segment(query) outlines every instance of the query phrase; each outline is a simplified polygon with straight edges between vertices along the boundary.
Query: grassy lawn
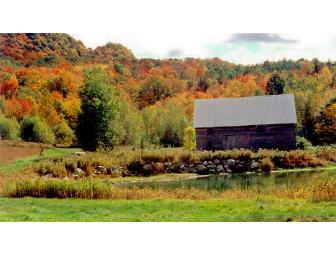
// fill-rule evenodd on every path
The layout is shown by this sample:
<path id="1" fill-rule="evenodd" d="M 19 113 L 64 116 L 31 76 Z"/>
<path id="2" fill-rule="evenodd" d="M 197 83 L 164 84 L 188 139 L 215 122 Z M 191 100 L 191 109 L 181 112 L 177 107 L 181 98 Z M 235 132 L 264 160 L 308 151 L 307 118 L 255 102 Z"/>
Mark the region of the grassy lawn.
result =
<path id="1" fill-rule="evenodd" d="M 75 148 L 46 148 L 44 152 L 44 156 L 41 157 L 38 155 L 31 156 L 22 158 L 10 163 L 4 165 L 0 165 L 0 172 L 7 172 L 18 171 L 23 169 L 28 166 L 47 158 L 54 157 L 64 156 L 77 151 L 81 151 L 81 149 Z"/>
<path id="2" fill-rule="evenodd" d="M 59 199 L 38 199 L 28 198 L 18 199 L 0 198 L 0 221 L 226 221 L 336 221 L 336 203 L 332 202 L 314 203 L 307 200 L 297 199 L 282 199 L 267 197 L 261 197 L 256 199 L 231 199 L 187 200 L 158 199 L 152 200 L 92 200 L 70 199 L 63 200 Z"/>

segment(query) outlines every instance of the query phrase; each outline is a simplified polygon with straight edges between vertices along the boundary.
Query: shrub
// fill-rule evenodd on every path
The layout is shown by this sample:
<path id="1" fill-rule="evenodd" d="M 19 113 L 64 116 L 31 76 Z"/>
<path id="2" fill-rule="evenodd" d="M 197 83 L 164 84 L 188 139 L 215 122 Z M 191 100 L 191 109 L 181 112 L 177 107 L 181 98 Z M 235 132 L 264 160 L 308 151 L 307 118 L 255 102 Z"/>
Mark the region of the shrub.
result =
<path id="1" fill-rule="evenodd" d="M 55 137 L 51 129 L 46 123 L 42 121 L 37 117 L 25 117 L 22 122 L 21 125 L 21 137 L 26 141 L 37 142 L 49 144 L 53 144 L 55 141 Z"/>
<path id="2" fill-rule="evenodd" d="M 62 178 L 66 176 L 67 176 L 67 171 L 63 163 L 61 162 L 44 162 L 37 167 L 36 171 L 38 174 L 43 175 L 52 174 L 54 178 L 55 177 Z"/>
<path id="3" fill-rule="evenodd" d="M 19 139 L 20 131 L 20 126 L 16 119 L 14 117 L 9 119 L 2 116 L 0 116 L 0 140 L 2 139 L 15 140 Z"/>
<path id="4" fill-rule="evenodd" d="M 296 147 L 299 149 L 311 149 L 312 147 L 312 143 L 304 137 L 298 136 L 296 138 Z"/>
<path id="5" fill-rule="evenodd" d="M 261 165 L 261 170 L 264 172 L 270 172 L 274 170 L 275 170 L 275 166 L 271 159 L 269 158 L 265 158 L 260 161 Z"/>
<path id="6" fill-rule="evenodd" d="M 60 124 L 56 125 L 53 129 L 54 135 L 55 135 L 56 141 L 58 144 L 71 144 L 74 138 L 75 138 L 73 130 L 69 127 L 67 123 L 63 120 Z"/>
<path id="7" fill-rule="evenodd" d="M 76 170 L 77 166 L 77 162 L 76 162 L 69 160 L 70 161 L 66 161 L 65 164 L 64 162 L 66 170 L 71 173 L 72 173 Z"/>
<path id="8" fill-rule="evenodd" d="M 285 168 L 304 167 L 312 167 L 323 166 L 324 162 L 316 157 L 315 155 L 309 152 L 301 150 L 295 150 L 297 151 L 293 151 L 287 152 L 285 153 L 282 159 L 281 166 Z"/>
<path id="9" fill-rule="evenodd" d="M 321 180 L 314 184 L 313 190 L 312 193 L 312 197 L 313 201 L 317 202 L 324 201 L 335 201 L 336 199 L 336 180 L 334 179 L 330 179 L 328 180 Z"/>
<path id="10" fill-rule="evenodd" d="M 195 134 L 195 130 L 194 128 L 189 126 L 184 130 L 183 143 L 183 147 L 188 150 L 192 150 L 196 148 Z"/>

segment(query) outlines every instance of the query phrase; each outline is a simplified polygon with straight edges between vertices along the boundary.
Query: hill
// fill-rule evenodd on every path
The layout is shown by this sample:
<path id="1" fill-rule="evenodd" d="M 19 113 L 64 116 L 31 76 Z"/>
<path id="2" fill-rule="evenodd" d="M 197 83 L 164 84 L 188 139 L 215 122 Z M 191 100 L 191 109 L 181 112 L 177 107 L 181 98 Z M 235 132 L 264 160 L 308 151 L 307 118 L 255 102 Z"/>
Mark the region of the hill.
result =
<path id="1" fill-rule="evenodd" d="M 118 43 L 108 43 L 93 50 L 87 47 L 81 42 L 66 34 L 0 34 L 0 128 L 1 136 L 13 139 L 20 137 L 20 128 L 27 118 L 33 118 L 28 121 L 38 121 L 45 129 L 49 126 L 50 132 L 44 138 L 51 137 L 61 131 L 66 133 L 75 141 L 73 132 L 77 126 L 77 117 L 81 107 L 80 92 L 85 82 L 85 70 L 91 69 L 94 65 L 99 67 L 115 94 L 120 105 L 120 129 L 118 143 L 126 145 L 142 143 L 171 146 L 178 146 L 182 145 L 183 129 L 193 124 L 193 102 L 195 98 L 235 97 L 261 95 L 282 91 L 295 96 L 298 120 L 297 133 L 316 143 L 327 143 L 336 142 L 333 129 L 336 125 L 336 67 L 335 62 L 322 62 L 316 59 L 310 60 L 283 60 L 253 65 L 237 65 L 218 58 L 208 59 L 187 58 L 183 59 L 137 59 L 130 50 Z"/>

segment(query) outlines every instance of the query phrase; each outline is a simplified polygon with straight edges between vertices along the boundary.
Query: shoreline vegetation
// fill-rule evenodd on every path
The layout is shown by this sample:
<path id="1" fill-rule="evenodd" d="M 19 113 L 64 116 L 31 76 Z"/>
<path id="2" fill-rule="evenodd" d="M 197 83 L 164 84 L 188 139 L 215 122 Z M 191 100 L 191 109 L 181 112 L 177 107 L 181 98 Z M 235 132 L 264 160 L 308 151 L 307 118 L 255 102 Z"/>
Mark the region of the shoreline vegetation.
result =
<path id="1" fill-rule="evenodd" d="M 255 198 L 259 196 L 270 196 L 288 198 L 298 198 L 307 199 L 314 202 L 327 201 L 336 201 L 336 180 L 334 177 L 320 176 L 308 185 L 303 184 L 296 187 L 289 187 L 278 185 L 274 185 L 266 190 L 262 190 L 256 185 L 246 187 L 242 186 L 237 186 L 223 191 L 213 190 L 205 190 L 191 187 L 171 188 L 158 187 L 154 188 L 150 187 L 127 187 L 117 186 L 108 179 L 88 179 L 90 178 L 76 180 L 64 179 L 23 178 L 6 184 L 1 194 L 6 197 L 25 197 L 48 198 L 59 198 L 64 199 L 71 198 L 94 199 L 126 199 L 128 200 L 166 198 L 175 199 L 204 199 L 217 198 L 215 199 L 228 198 L 234 199 L 241 198 Z"/>

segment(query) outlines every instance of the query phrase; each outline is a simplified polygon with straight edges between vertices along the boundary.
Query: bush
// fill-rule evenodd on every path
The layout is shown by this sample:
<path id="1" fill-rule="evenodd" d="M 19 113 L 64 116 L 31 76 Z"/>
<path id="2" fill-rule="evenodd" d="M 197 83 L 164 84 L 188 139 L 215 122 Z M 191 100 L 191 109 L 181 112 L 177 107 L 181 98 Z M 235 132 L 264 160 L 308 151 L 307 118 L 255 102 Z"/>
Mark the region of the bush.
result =
<path id="1" fill-rule="evenodd" d="M 16 119 L 14 118 L 12 118 L 8 119 L 2 116 L 0 116 L 0 139 L 15 140 L 19 139 L 20 131 L 20 126 Z"/>
<path id="2" fill-rule="evenodd" d="M 183 147 L 188 150 L 192 150 L 196 148 L 195 134 L 195 130 L 194 128 L 189 126 L 184 130 L 183 143 Z"/>
<path id="3" fill-rule="evenodd" d="M 53 129 L 54 134 L 56 139 L 56 143 L 61 144 L 68 144 L 66 145 L 72 144 L 73 139 L 75 138 L 73 130 L 69 127 L 67 123 L 63 120 L 60 124 L 56 125 Z"/>
<path id="4" fill-rule="evenodd" d="M 269 158 L 266 158 L 262 159 L 260 163 L 261 163 L 261 170 L 264 172 L 270 172 L 274 170 L 275 170 L 275 166 L 271 159 Z"/>
<path id="5" fill-rule="evenodd" d="M 287 152 L 283 155 L 281 163 L 280 161 L 281 167 L 287 168 L 304 167 L 314 167 L 323 166 L 324 162 L 320 159 L 316 158 L 316 156 L 312 153 L 302 150 L 296 150 L 294 151 Z"/>
<path id="6" fill-rule="evenodd" d="M 33 142 L 37 142 L 49 144 L 53 144 L 55 141 L 55 137 L 51 129 L 46 123 L 41 121 L 38 117 L 25 117 L 22 122 L 21 125 L 21 136 L 23 140 Z"/>
<path id="7" fill-rule="evenodd" d="M 304 137 L 298 136 L 296 138 L 296 147 L 299 149 L 311 149 L 312 147 L 312 143 Z"/>
<path id="8" fill-rule="evenodd" d="M 54 178 L 55 177 L 62 178 L 66 176 L 67 176 L 67 171 L 63 163 L 59 162 L 46 162 L 41 164 L 40 164 L 36 170 L 37 173 L 41 175 L 43 175 L 52 174 Z"/>
<path id="9" fill-rule="evenodd" d="M 314 184 L 312 195 L 312 197 L 313 201 L 317 202 L 326 201 L 335 201 L 336 199 L 336 181 L 333 177 L 333 179 L 327 180 L 321 180 Z"/>

